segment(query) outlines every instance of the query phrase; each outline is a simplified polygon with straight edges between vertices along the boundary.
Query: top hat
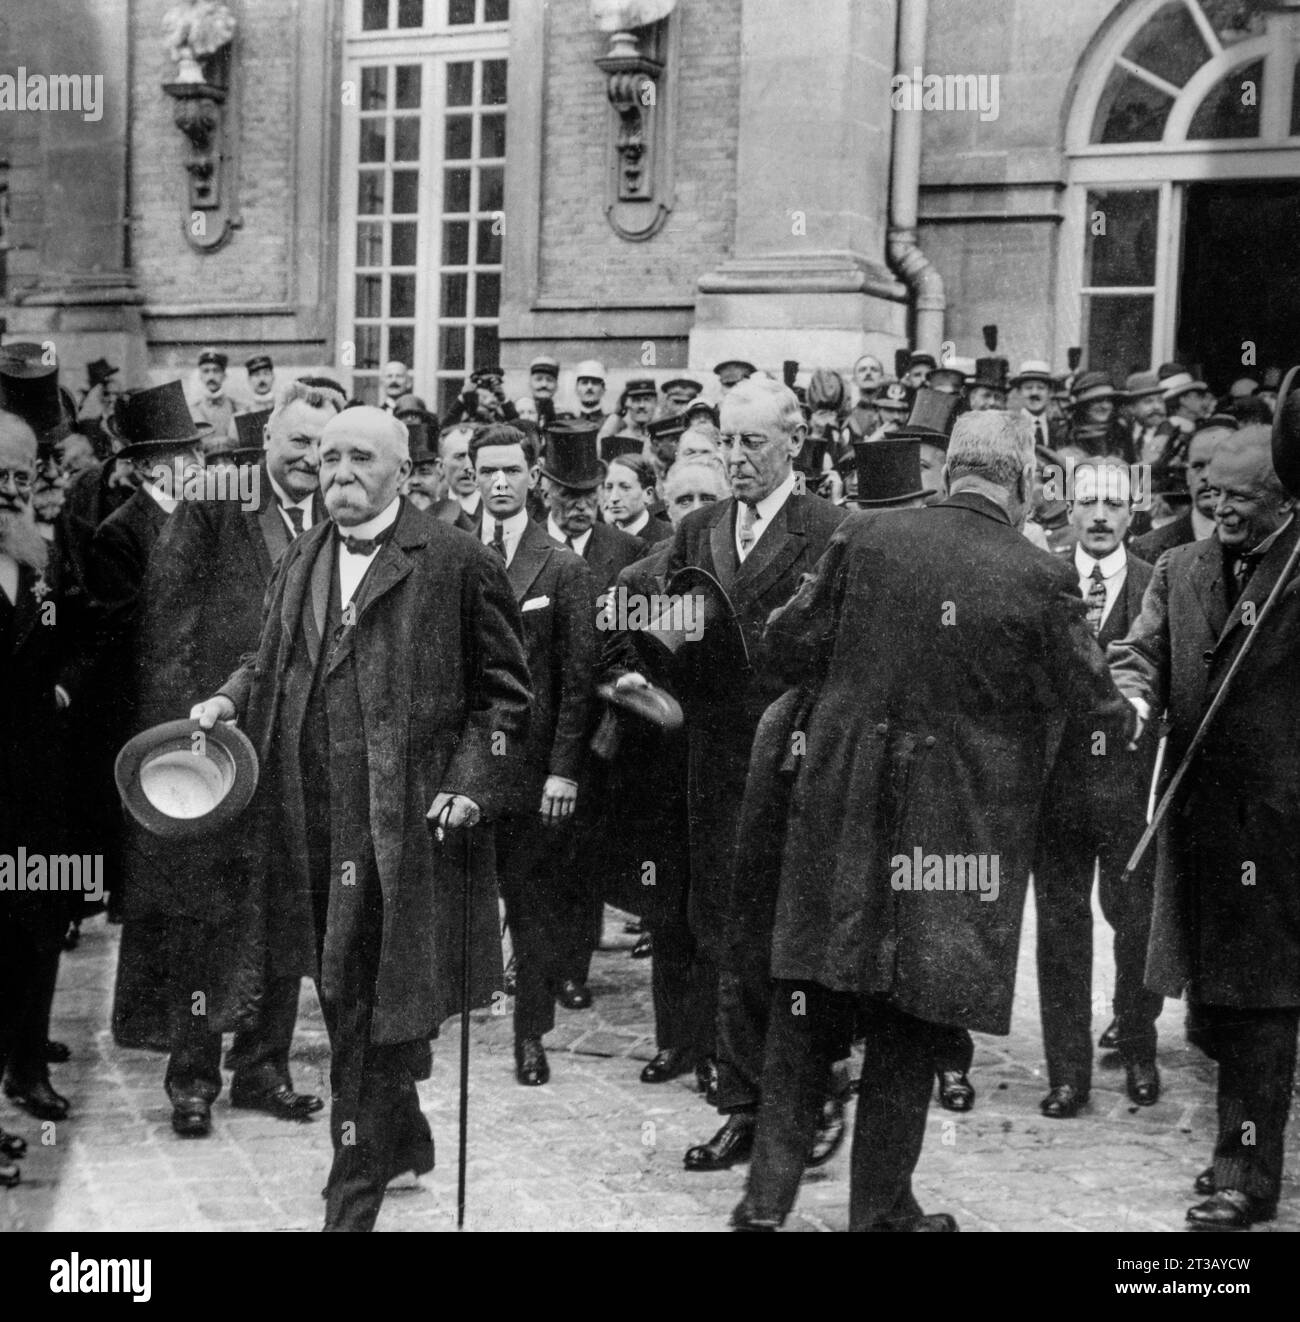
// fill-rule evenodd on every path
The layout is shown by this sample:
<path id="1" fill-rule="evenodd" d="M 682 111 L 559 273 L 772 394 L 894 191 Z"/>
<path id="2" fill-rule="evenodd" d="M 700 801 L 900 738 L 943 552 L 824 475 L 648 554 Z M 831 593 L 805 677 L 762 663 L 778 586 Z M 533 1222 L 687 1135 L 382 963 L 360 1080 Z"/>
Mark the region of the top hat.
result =
<path id="1" fill-rule="evenodd" d="M 899 381 L 890 381 L 883 384 L 877 391 L 875 399 L 875 405 L 878 410 L 882 408 L 904 411 L 910 411 L 913 397 L 913 393 L 911 389 Z"/>
<path id="2" fill-rule="evenodd" d="M 973 387 L 982 387 L 1005 393 L 1009 387 L 1008 379 L 1009 363 L 1005 358 L 993 356 L 976 358 L 974 374 L 969 384 Z"/>
<path id="3" fill-rule="evenodd" d="M 1206 383 L 1195 378 L 1190 372 L 1182 371 L 1165 378 L 1163 395 L 1166 402 L 1171 402 L 1184 394 L 1194 391 L 1209 391 Z"/>
<path id="4" fill-rule="evenodd" d="M 0 348 L 0 407 L 18 416 L 33 429 L 41 446 L 49 446 L 67 436 L 75 424 L 75 407 L 71 407 L 58 382 L 58 367 L 54 364 L 45 362 L 43 345 L 30 342 L 15 342 Z"/>
<path id="5" fill-rule="evenodd" d="M 548 355 L 538 355 L 529 364 L 529 374 L 538 373 L 548 374 L 558 378 L 560 367 L 558 361 Z"/>
<path id="6" fill-rule="evenodd" d="M 1016 374 L 1010 378 L 1009 383 L 1012 387 L 1017 387 L 1023 382 L 1034 380 L 1042 381 L 1050 385 L 1052 378 L 1051 368 L 1047 362 L 1040 360 L 1027 360 L 1022 362 Z"/>
<path id="7" fill-rule="evenodd" d="M 693 399 L 702 393 L 703 387 L 701 383 L 691 378 L 680 377 L 667 380 L 661 387 L 663 394 L 671 397 L 673 393 L 679 393 L 690 392 L 688 399 Z"/>
<path id="8" fill-rule="evenodd" d="M 228 363 L 228 356 L 224 353 L 211 348 L 205 348 L 198 355 L 198 365 L 202 366 L 209 363 L 217 364 L 221 369 L 226 370 Z"/>
<path id="9" fill-rule="evenodd" d="M 86 368 L 89 384 L 91 388 L 104 384 L 107 380 L 118 373 L 119 369 L 109 363 L 106 359 L 101 357 L 88 364 Z"/>
<path id="10" fill-rule="evenodd" d="M 1157 394 L 1163 394 L 1164 385 L 1155 372 L 1141 371 L 1131 373 L 1126 379 L 1123 393 L 1123 397 L 1131 401 Z"/>
<path id="11" fill-rule="evenodd" d="M 597 446 L 597 429 L 579 420 L 560 420 L 548 428 L 546 451 L 541 467 L 542 475 L 563 486 L 575 490 L 595 490 L 601 483 L 604 473 Z"/>
<path id="12" fill-rule="evenodd" d="M 652 378 L 635 378 L 627 381 L 624 387 L 624 395 L 629 398 L 636 395 L 652 395 L 658 397 L 658 387 Z"/>
<path id="13" fill-rule="evenodd" d="M 250 374 L 255 372 L 265 370 L 269 371 L 273 370 L 273 362 L 269 355 L 263 353 L 250 357 L 245 364 L 245 371 Z"/>
<path id="14" fill-rule="evenodd" d="M 704 569 L 688 565 L 672 576 L 659 612 L 641 629 L 631 631 L 634 642 L 654 673 L 665 673 L 679 691 L 700 696 L 718 693 L 734 686 L 736 673 L 750 671 L 748 649 L 732 602 L 718 580 Z"/>
<path id="15" fill-rule="evenodd" d="M 234 418 L 236 433 L 236 444 L 224 452 L 238 454 L 249 450 L 259 454 L 264 450 L 265 428 L 273 410 L 269 409 L 251 410 L 236 414 Z"/>
<path id="16" fill-rule="evenodd" d="M 644 452 L 645 442 L 642 438 L 626 435 L 614 435 L 602 438 L 599 443 L 600 459 L 607 464 L 622 456 L 633 455 L 641 456 Z"/>
<path id="17" fill-rule="evenodd" d="M 438 440 L 439 432 L 436 424 L 432 426 L 425 422 L 406 422 L 409 447 L 409 459 L 413 465 L 435 461 L 440 457 L 438 451 Z"/>
<path id="18" fill-rule="evenodd" d="M 921 481 L 920 448 L 922 439 L 889 437 L 878 441 L 855 441 L 853 448 L 857 475 L 856 504 L 866 507 L 880 507 L 906 503 L 925 496 L 927 492 Z"/>
<path id="19" fill-rule="evenodd" d="M 584 360 L 578 364 L 575 370 L 575 380 L 592 379 L 606 383 L 606 372 L 603 364 L 596 360 Z"/>
<path id="20" fill-rule="evenodd" d="M 825 469 L 825 456 L 830 452 L 831 440 L 825 435 L 818 436 L 810 434 L 805 439 L 798 454 L 792 462 L 795 469 L 820 481 Z"/>
<path id="21" fill-rule="evenodd" d="M 1099 371 L 1088 371 L 1079 374 L 1073 381 L 1071 393 L 1070 406 L 1074 410 L 1090 403 L 1116 398 L 1119 392 L 1115 390 L 1107 374 Z"/>
<path id="22" fill-rule="evenodd" d="M 1293 367 L 1287 373 L 1280 387 L 1272 430 L 1272 463 L 1279 479 L 1290 495 L 1300 495 L 1300 389 L 1300 367 Z"/>
<path id="23" fill-rule="evenodd" d="M 596 692 L 606 705 L 599 725 L 591 740 L 591 751 L 603 761 L 611 761 L 617 752 L 623 731 L 629 722 L 647 724 L 667 734 L 680 730 L 683 724 L 683 714 L 679 702 L 663 689 L 651 684 L 636 688 L 620 689 L 614 684 L 601 684 Z"/>
<path id="24" fill-rule="evenodd" d="M 163 723 L 137 734 L 119 751 L 113 772 L 121 800 L 132 817 L 151 834 L 174 839 L 205 836 L 233 822 L 246 808 L 256 788 L 259 773 L 258 758 L 252 743 L 238 727 L 219 721 L 211 730 L 202 730 L 196 720 L 184 719 Z"/>
<path id="25" fill-rule="evenodd" d="M 916 393 L 911 412 L 905 424 L 893 434 L 894 438 L 915 438 L 946 448 L 956 416 L 961 406 L 960 396 L 954 394 L 921 387 Z"/>
<path id="26" fill-rule="evenodd" d="M 198 444 L 212 433 L 209 423 L 196 423 L 191 416 L 180 381 L 172 381 L 159 386 L 142 389 L 117 397 L 110 429 L 124 443 L 119 453 L 122 458 L 143 458 L 152 453 Z"/>

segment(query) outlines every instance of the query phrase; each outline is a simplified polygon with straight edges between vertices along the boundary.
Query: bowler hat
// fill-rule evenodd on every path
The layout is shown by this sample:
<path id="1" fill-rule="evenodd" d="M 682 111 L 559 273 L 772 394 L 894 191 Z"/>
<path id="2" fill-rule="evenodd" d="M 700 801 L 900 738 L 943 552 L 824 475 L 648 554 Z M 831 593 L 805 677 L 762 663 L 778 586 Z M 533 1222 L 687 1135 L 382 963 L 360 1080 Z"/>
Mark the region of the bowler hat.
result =
<path id="1" fill-rule="evenodd" d="M 116 398 L 110 429 L 123 443 L 120 458 L 145 458 L 150 454 L 197 444 L 212 433 L 211 424 L 194 422 L 180 381 L 171 381 L 159 386 L 134 391 Z"/>
<path id="2" fill-rule="evenodd" d="M 620 457 L 634 454 L 639 456 L 644 453 L 645 442 L 643 438 L 626 435 L 614 435 L 601 438 L 599 446 L 601 460 L 607 464 Z"/>
<path id="3" fill-rule="evenodd" d="M 1042 360 L 1027 360 L 1022 362 L 1015 375 L 1010 378 L 1009 384 L 1013 387 L 1018 387 L 1021 383 L 1029 381 L 1041 381 L 1050 385 L 1052 378 L 1052 374 L 1049 364 Z"/>
<path id="4" fill-rule="evenodd" d="M 597 429 L 579 420 L 560 420 L 548 428 L 546 451 L 541 467 L 541 474 L 562 486 L 577 490 L 595 490 L 603 479 L 604 469 L 599 457 L 597 445 Z"/>
<path id="5" fill-rule="evenodd" d="M 89 384 L 92 389 L 104 383 L 119 372 L 118 368 L 110 364 L 106 359 L 101 357 L 89 363 L 86 368 Z"/>
<path id="6" fill-rule="evenodd" d="M 976 358 L 975 363 L 975 371 L 970 383 L 974 387 L 981 387 L 1005 393 L 1009 387 L 1008 379 L 1009 363 L 1006 358 L 991 356 Z"/>
<path id="7" fill-rule="evenodd" d="M 750 666 L 748 650 L 734 605 L 717 579 L 703 568 L 687 566 L 677 572 L 668 583 L 662 609 L 650 619 L 645 628 L 631 631 L 634 643 L 655 672 L 664 671 L 680 692 L 702 695 L 719 692 L 734 685 L 737 672 L 748 673 Z"/>
<path id="8" fill-rule="evenodd" d="M 628 397 L 639 395 L 652 395 L 657 397 L 658 389 L 654 380 L 650 378 L 635 378 L 627 381 L 624 388 L 624 394 Z"/>
<path id="9" fill-rule="evenodd" d="M 42 345 L 30 342 L 15 342 L 0 348 L 0 407 L 18 416 L 31 427 L 41 445 L 48 446 L 68 436 L 75 423 L 75 410 L 59 387 L 57 364 L 45 362 L 45 351 Z"/>
<path id="10" fill-rule="evenodd" d="M 245 371 L 250 374 L 259 371 L 273 371 L 273 362 L 269 355 L 259 354 L 251 357 L 245 362 Z"/>
<path id="11" fill-rule="evenodd" d="M 209 363 L 214 364 L 225 370 L 228 365 L 228 356 L 224 353 L 211 348 L 205 348 L 198 355 L 198 365 L 202 366 Z"/>
<path id="12" fill-rule="evenodd" d="M 219 721 L 211 730 L 202 730 L 196 720 L 184 719 L 163 723 L 137 734 L 119 751 L 113 772 L 121 800 L 132 817 L 150 833 L 167 838 L 191 838 L 206 835 L 232 823 L 246 808 L 256 788 L 259 773 L 258 758 L 252 743 L 238 727 Z"/>
<path id="13" fill-rule="evenodd" d="M 946 448 L 954 422 L 962 403 L 960 396 L 953 394 L 921 387 L 916 394 L 909 417 L 902 427 L 892 434 L 896 438 L 910 437 L 924 440 Z"/>
<path id="14" fill-rule="evenodd" d="M 1091 403 L 1118 398 L 1118 394 L 1107 374 L 1099 371 L 1088 371 L 1078 374 L 1072 384 L 1070 407 L 1076 409 Z"/>
<path id="15" fill-rule="evenodd" d="M 663 689 L 651 684 L 642 687 L 621 689 L 614 684 L 601 684 L 596 692 L 606 705 L 599 725 L 591 740 L 591 749 L 595 755 L 605 761 L 612 760 L 618 748 L 623 731 L 629 722 L 648 724 L 668 734 L 678 730 L 683 726 L 683 714 L 679 702 Z"/>
<path id="16" fill-rule="evenodd" d="M 920 448 L 921 438 L 899 438 L 891 437 L 877 441 L 855 441 L 853 448 L 857 476 L 856 503 L 867 508 L 902 504 L 923 497 L 927 492 L 921 481 Z"/>

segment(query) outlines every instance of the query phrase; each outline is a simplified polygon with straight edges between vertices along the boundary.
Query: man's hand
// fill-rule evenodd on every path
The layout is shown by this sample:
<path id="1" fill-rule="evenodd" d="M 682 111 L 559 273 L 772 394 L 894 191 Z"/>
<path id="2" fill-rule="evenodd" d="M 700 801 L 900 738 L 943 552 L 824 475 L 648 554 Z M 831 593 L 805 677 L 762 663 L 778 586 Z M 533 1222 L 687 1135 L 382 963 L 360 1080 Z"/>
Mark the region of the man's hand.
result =
<path id="1" fill-rule="evenodd" d="M 577 783 L 565 778 L 550 774 L 545 782 L 539 811 L 544 823 L 549 826 L 558 826 L 571 817 L 575 809 L 578 790 Z"/>
<path id="2" fill-rule="evenodd" d="M 437 820 L 441 827 L 457 828 L 476 825 L 481 818 L 481 810 L 473 800 L 463 795 L 439 792 L 435 797 L 425 817 Z M 441 814 L 450 806 L 445 817 Z"/>
<path id="3" fill-rule="evenodd" d="M 193 706 L 190 712 L 190 719 L 198 721 L 202 729 L 212 729 L 219 719 L 233 723 L 236 715 L 235 707 L 230 698 L 223 694 Z"/>
<path id="4" fill-rule="evenodd" d="M 628 672 L 617 679 L 614 686 L 616 690 L 625 691 L 646 688 L 650 687 L 649 681 L 638 672 Z"/>

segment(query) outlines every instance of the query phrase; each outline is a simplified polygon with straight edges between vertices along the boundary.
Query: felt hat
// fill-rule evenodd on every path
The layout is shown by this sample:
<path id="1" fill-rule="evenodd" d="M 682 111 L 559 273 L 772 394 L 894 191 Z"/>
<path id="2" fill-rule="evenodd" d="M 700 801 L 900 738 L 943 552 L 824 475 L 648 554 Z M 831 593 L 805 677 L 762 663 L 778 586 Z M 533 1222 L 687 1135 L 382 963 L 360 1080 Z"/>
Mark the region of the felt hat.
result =
<path id="1" fill-rule="evenodd" d="M 595 490 L 604 478 L 604 467 L 598 454 L 597 441 L 598 429 L 578 420 L 560 420 L 548 427 L 546 449 L 541 468 L 542 475 L 557 483 L 574 490 Z"/>
<path id="2" fill-rule="evenodd" d="M 198 444 L 211 435 L 211 424 L 195 422 L 191 415 L 182 384 L 176 380 L 162 385 L 133 391 L 116 399 L 110 429 L 123 443 L 119 458 L 146 458 L 151 454 Z"/>
<path id="3" fill-rule="evenodd" d="M 855 441 L 854 446 L 854 462 L 857 474 L 856 503 L 864 507 L 883 507 L 907 503 L 927 495 L 921 479 L 920 449 L 922 442 L 919 438 L 898 438 L 893 436 L 876 441 Z"/>

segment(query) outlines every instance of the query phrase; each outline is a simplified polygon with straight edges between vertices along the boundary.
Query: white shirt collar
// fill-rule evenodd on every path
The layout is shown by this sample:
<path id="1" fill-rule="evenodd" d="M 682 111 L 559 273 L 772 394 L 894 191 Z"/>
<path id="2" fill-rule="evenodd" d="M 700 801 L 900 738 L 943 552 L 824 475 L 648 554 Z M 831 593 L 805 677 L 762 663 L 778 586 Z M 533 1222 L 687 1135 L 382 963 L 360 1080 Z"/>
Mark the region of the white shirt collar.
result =
<path id="1" fill-rule="evenodd" d="M 1217 525 L 1213 517 L 1207 516 L 1193 506 L 1191 513 L 1192 527 L 1195 540 L 1203 540 L 1215 534 Z"/>
<path id="2" fill-rule="evenodd" d="M 502 520 L 502 535 L 506 550 L 506 561 L 507 565 L 512 561 L 520 539 L 528 523 L 527 507 L 523 507 L 517 513 Z M 496 517 L 485 510 L 483 519 L 480 527 L 481 539 L 484 545 L 491 545 L 495 536 Z"/>
<path id="3" fill-rule="evenodd" d="M 351 527 L 338 529 L 340 535 L 361 539 L 373 539 L 396 522 L 400 509 L 400 497 L 393 500 L 386 508 L 377 515 L 362 523 Z"/>
<path id="4" fill-rule="evenodd" d="M 1113 578 L 1126 564 L 1126 551 L 1122 544 L 1099 560 L 1084 549 L 1081 545 L 1075 544 L 1075 566 L 1081 578 L 1091 578 L 1093 566 L 1099 563 L 1104 581 Z"/>
<path id="5" fill-rule="evenodd" d="M 638 535 L 643 529 L 647 527 L 650 521 L 650 515 L 648 510 L 643 509 L 638 518 L 631 523 L 626 525 L 615 525 L 619 530 L 634 536 Z"/>
<path id="6" fill-rule="evenodd" d="M 313 499 L 314 493 L 309 493 L 301 499 L 294 500 L 287 494 L 267 469 L 268 477 L 278 504 L 282 509 L 297 508 L 303 513 L 303 524 L 304 530 L 312 526 Z"/>
<path id="7" fill-rule="evenodd" d="M 563 532 L 555 521 L 553 516 L 548 515 L 548 535 L 553 539 L 563 544 L 568 543 L 568 535 Z M 572 539 L 572 548 L 576 554 L 582 555 L 591 536 L 591 529 L 589 529 L 579 536 Z"/>
<path id="8" fill-rule="evenodd" d="M 473 515 L 479 507 L 481 499 L 481 492 L 476 489 L 471 496 L 467 497 L 456 496 L 456 498 L 466 514 Z"/>
<path id="9" fill-rule="evenodd" d="M 795 488 L 797 477 L 796 472 L 792 469 L 783 482 L 754 506 L 757 522 L 766 523 L 781 509 Z"/>

